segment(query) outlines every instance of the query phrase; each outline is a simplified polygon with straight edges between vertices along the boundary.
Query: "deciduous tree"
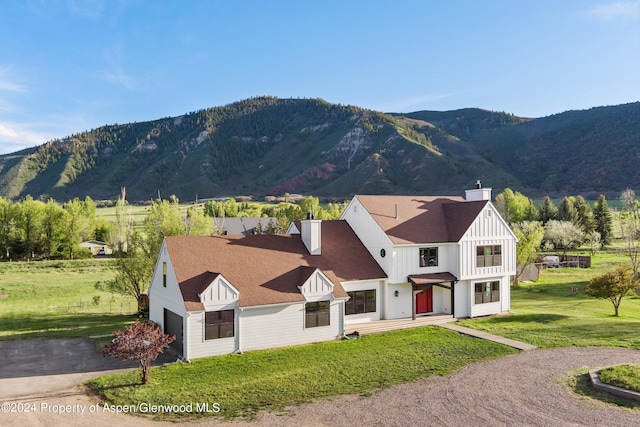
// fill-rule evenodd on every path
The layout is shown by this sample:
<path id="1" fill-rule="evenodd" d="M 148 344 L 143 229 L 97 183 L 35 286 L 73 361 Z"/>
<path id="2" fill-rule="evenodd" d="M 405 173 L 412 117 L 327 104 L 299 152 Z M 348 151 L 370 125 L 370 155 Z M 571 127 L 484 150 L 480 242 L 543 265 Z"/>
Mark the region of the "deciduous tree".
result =
<path id="1" fill-rule="evenodd" d="M 569 221 L 563 221 L 551 220 L 546 224 L 544 237 L 545 247 L 551 249 L 558 249 L 563 251 L 563 255 L 566 255 L 566 251 L 573 249 L 583 243 L 584 239 L 584 233 L 576 225 Z"/>
<path id="2" fill-rule="evenodd" d="M 619 315 L 619 308 L 622 298 L 627 295 L 637 286 L 638 280 L 636 275 L 628 265 L 623 265 L 611 271 L 599 276 L 593 277 L 585 288 L 585 294 L 596 298 L 607 299 L 613 304 L 615 316 Z"/>
<path id="3" fill-rule="evenodd" d="M 632 270 L 637 275 L 640 268 L 640 201 L 637 200 L 633 190 L 628 189 L 622 192 L 621 199 L 623 203 L 623 209 L 620 214 L 620 225 L 622 237 L 625 239 L 627 247 L 627 253 L 630 258 Z"/>
<path id="4" fill-rule="evenodd" d="M 170 336 L 164 333 L 158 324 L 152 321 L 146 321 L 142 322 L 136 321 L 136 323 L 128 326 L 122 331 L 117 331 L 113 333 L 115 337 L 110 344 L 107 344 L 103 352 L 104 355 L 127 361 L 138 361 L 140 366 L 142 384 L 146 384 L 149 380 L 151 364 L 163 350 L 164 346 L 174 341 L 176 336 Z"/>
<path id="5" fill-rule="evenodd" d="M 537 256 L 537 252 L 540 247 L 545 231 L 541 223 L 537 221 L 527 221 L 519 223 L 513 224 L 512 229 L 519 240 L 516 245 L 516 256 L 517 266 L 513 284 L 515 288 L 519 287 L 519 279 L 527 266 L 535 262 Z"/>

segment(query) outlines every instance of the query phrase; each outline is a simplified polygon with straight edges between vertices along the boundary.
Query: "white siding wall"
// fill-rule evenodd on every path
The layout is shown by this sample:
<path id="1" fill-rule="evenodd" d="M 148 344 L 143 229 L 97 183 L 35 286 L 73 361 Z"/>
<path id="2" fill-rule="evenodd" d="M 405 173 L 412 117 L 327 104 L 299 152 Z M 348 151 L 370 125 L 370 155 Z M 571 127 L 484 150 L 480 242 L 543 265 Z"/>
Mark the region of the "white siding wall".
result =
<path id="1" fill-rule="evenodd" d="M 215 309 L 220 310 L 225 308 L 215 308 L 223 305 L 227 305 L 238 300 L 239 294 L 238 290 L 233 287 L 223 276 L 220 275 L 201 293 L 200 298 L 206 309 L 207 310 Z"/>
<path id="2" fill-rule="evenodd" d="M 189 336 L 189 341 L 187 354 L 189 359 L 226 354 L 232 353 L 238 349 L 238 342 L 239 338 L 238 329 L 238 316 L 239 310 L 235 309 L 235 324 L 234 337 L 205 340 L 205 312 L 191 312 L 186 319 L 187 328 L 185 329 Z M 235 307 L 226 307 L 221 309 L 230 309 Z"/>
<path id="3" fill-rule="evenodd" d="M 391 270 L 393 274 L 389 274 L 389 283 L 401 283 L 406 282 L 409 275 L 448 272 L 457 275 L 459 253 L 457 248 L 457 244 L 420 244 L 418 245 L 407 245 L 397 246 L 393 249 L 392 264 Z M 438 265 L 431 267 L 420 267 L 420 261 L 419 256 L 421 248 L 427 248 L 430 247 L 438 247 Z"/>
<path id="4" fill-rule="evenodd" d="M 454 285 L 455 293 L 455 312 L 453 313 L 456 318 L 460 318 L 471 317 L 471 284 L 467 281 L 460 281 Z"/>
<path id="5" fill-rule="evenodd" d="M 164 310 L 165 308 L 183 317 L 186 315 L 186 310 L 173 268 L 165 246 L 163 245 L 160 252 L 149 290 L 149 318 L 164 329 Z M 163 262 L 167 262 L 167 286 L 163 288 Z"/>
<path id="6" fill-rule="evenodd" d="M 380 320 L 381 316 L 384 295 L 383 292 L 383 281 L 378 281 L 370 280 L 372 281 L 348 282 L 342 283 L 344 289 L 347 292 L 376 289 L 376 312 L 372 313 L 363 313 L 359 314 L 345 315 L 345 324 L 349 324 Z"/>
<path id="7" fill-rule="evenodd" d="M 471 302 L 472 304 L 471 317 L 483 316 L 503 313 L 510 310 L 510 277 L 494 277 L 481 280 L 484 281 L 500 281 L 500 301 L 496 302 L 477 304 L 475 304 L 475 287 L 474 285 L 478 280 L 473 281 L 470 287 L 471 289 Z"/>
<path id="8" fill-rule="evenodd" d="M 387 302 L 384 318 L 387 319 L 406 318 L 412 316 L 412 286 L 408 283 L 389 283 L 387 286 L 387 291 L 385 295 Z M 395 296 L 395 291 L 398 291 L 398 297 Z"/>
<path id="9" fill-rule="evenodd" d="M 330 304 L 330 325 L 326 326 L 304 329 L 305 316 L 304 303 L 274 306 L 267 306 L 248 308 L 241 311 L 239 320 L 240 332 L 240 347 L 241 351 L 261 349 L 325 341 L 339 338 L 343 333 L 342 317 L 343 309 L 343 300 L 336 300 Z"/>
<path id="10" fill-rule="evenodd" d="M 387 275 L 391 276 L 392 270 L 393 246 L 390 240 L 356 198 L 353 198 L 341 218 L 347 221 L 358 237 Z M 384 249 L 386 253 L 385 257 L 381 257 L 381 249 Z"/>
<path id="11" fill-rule="evenodd" d="M 514 274 L 516 269 L 515 250 L 515 238 L 507 225 L 498 214 L 494 207 L 490 204 L 488 204 L 464 235 L 460 242 L 460 269 L 458 279 L 464 279 L 490 277 Z M 502 245 L 502 265 L 493 267 L 476 267 L 476 248 L 479 246 L 487 246 L 490 245 Z"/>
<path id="12" fill-rule="evenodd" d="M 329 279 L 317 269 L 316 271 L 300 288 L 301 293 L 304 295 L 307 301 L 318 301 L 331 299 L 333 289 L 333 285 Z"/>

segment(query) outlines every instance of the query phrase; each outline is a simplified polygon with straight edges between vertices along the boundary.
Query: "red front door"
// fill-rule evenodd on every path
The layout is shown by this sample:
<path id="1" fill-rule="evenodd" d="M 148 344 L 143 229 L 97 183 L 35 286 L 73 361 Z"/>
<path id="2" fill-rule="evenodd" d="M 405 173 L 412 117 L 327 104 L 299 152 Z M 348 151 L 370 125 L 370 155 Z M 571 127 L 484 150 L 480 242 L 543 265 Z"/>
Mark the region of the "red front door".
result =
<path id="1" fill-rule="evenodd" d="M 433 296 L 432 287 L 428 287 L 421 292 L 416 294 L 415 299 L 416 297 L 416 314 L 428 313 L 433 311 Z"/>

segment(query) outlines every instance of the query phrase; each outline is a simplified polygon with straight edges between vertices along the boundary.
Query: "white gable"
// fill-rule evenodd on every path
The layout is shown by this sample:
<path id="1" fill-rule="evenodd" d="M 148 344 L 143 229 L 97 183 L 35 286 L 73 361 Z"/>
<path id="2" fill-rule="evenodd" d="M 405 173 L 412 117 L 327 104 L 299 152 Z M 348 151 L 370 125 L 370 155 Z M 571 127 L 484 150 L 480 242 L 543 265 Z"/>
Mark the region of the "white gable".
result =
<path id="1" fill-rule="evenodd" d="M 496 239 L 516 239 L 515 235 L 496 209 L 491 203 L 487 203 L 460 240 L 473 240 L 493 238 Z"/>
<path id="2" fill-rule="evenodd" d="M 199 294 L 200 300 L 204 305 L 205 309 L 218 308 L 237 302 L 239 296 L 239 292 L 223 275 L 218 275 L 212 282 L 203 292 Z"/>
<path id="3" fill-rule="evenodd" d="M 333 284 L 318 268 L 316 270 L 302 285 L 298 287 L 307 301 L 332 300 Z"/>

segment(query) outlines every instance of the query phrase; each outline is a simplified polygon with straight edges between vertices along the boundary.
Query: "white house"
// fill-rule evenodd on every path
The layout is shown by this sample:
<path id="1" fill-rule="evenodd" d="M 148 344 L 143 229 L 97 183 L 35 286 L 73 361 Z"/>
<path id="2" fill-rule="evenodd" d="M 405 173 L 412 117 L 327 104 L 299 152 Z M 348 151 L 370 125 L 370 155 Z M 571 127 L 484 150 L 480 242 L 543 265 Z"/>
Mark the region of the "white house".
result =
<path id="1" fill-rule="evenodd" d="M 516 272 L 515 246 L 517 238 L 490 202 L 491 189 L 479 188 L 466 191 L 466 200 L 460 197 L 420 196 L 355 196 L 347 207 L 341 218 L 348 222 L 361 241 L 388 276 L 381 296 L 382 302 L 380 318 L 387 319 L 411 317 L 428 313 L 451 313 L 455 318 L 472 317 L 508 312 L 510 308 L 510 276 Z"/>
<path id="2" fill-rule="evenodd" d="M 345 221 L 328 221 L 311 220 L 302 222 L 303 235 L 266 235 L 187 237 L 168 237 L 164 240 L 149 290 L 150 319 L 161 325 L 165 332 L 177 336 L 173 346 L 186 359 L 251 350 L 330 340 L 343 336 L 346 302 L 349 297 L 344 287 L 380 288 L 387 276 L 364 247 Z"/>
<path id="3" fill-rule="evenodd" d="M 382 196 L 354 196 L 339 221 L 306 220 L 294 223 L 286 235 L 215 236 L 209 237 L 167 237 L 163 244 L 149 291 L 150 319 L 161 325 L 166 332 L 178 337 L 172 345 L 185 359 L 335 339 L 343 336 L 346 324 L 412 317 L 434 313 L 447 313 L 457 318 L 509 312 L 510 300 L 509 278 L 515 271 L 515 236 L 490 202 L 491 189 L 467 190 L 466 200 L 458 197 Z"/>

